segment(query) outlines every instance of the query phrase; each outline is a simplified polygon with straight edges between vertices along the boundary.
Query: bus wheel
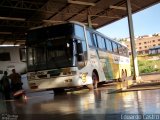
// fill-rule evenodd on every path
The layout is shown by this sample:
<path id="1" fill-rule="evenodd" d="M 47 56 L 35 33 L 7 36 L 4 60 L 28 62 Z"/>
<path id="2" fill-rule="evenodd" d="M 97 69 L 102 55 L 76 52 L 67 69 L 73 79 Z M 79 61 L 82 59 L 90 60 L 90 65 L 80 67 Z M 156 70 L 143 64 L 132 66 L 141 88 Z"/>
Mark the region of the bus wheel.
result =
<path id="1" fill-rule="evenodd" d="M 87 87 L 91 90 L 96 89 L 98 86 L 98 76 L 95 71 L 93 71 L 92 76 L 92 78 L 93 84 L 88 84 Z"/>
<path id="2" fill-rule="evenodd" d="M 93 84 L 88 84 L 87 87 L 89 90 L 93 90 L 94 89 Z"/>
<path id="3" fill-rule="evenodd" d="M 121 76 L 122 77 L 118 79 L 118 82 L 122 82 L 126 80 L 127 74 L 125 69 L 125 72 L 122 68 Z"/>
<path id="4" fill-rule="evenodd" d="M 54 95 L 63 94 L 65 94 L 65 90 L 62 88 L 54 88 L 53 91 L 54 91 Z"/>
<path id="5" fill-rule="evenodd" d="M 95 90 L 98 86 L 98 76 L 94 71 L 92 74 L 93 86 L 93 87 Z"/>
<path id="6" fill-rule="evenodd" d="M 127 70 L 125 68 L 125 75 L 127 78 Z"/>
<path id="7" fill-rule="evenodd" d="M 121 78 L 122 76 L 122 81 L 125 81 L 127 76 L 126 73 L 126 71 L 122 70 L 122 74 Z"/>

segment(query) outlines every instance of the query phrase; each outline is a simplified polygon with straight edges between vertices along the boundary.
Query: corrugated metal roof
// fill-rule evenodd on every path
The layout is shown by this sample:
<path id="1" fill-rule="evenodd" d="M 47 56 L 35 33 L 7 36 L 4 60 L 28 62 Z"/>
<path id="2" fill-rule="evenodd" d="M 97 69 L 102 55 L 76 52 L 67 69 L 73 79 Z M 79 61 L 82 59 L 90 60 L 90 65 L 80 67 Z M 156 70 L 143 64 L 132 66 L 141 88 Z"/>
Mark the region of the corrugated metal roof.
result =
<path id="1" fill-rule="evenodd" d="M 120 7 L 126 8 L 126 0 L 1 0 L 0 3 L 0 44 L 5 44 L 9 42 L 11 42 L 14 44 L 19 44 L 24 43 L 26 31 L 32 27 L 35 27 L 43 25 L 48 25 L 66 22 L 67 21 L 76 21 L 81 22 L 87 24 L 88 22 L 88 15 L 90 15 L 93 26 L 93 28 L 99 28 L 105 25 L 107 25 L 124 17 L 127 15 L 127 11 L 123 9 L 114 9 L 113 7 L 117 6 L 117 8 Z M 159 2 L 160 0 L 131 0 L 132 10 L 133 14 L 134 13 L 141 10 L 153 5 Z"/>

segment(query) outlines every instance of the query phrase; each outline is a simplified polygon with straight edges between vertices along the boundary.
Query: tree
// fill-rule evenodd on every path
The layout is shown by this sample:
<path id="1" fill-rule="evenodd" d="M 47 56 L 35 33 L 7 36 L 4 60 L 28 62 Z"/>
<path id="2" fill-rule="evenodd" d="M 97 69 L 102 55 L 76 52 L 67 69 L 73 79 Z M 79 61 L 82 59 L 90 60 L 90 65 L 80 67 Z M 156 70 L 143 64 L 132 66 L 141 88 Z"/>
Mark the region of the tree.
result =
<path id="1" fill-rule="evenodd" d="M 126 42 L 128 40 L 124 38 L 122 38 L 117 41 L 122 42 Z"/>

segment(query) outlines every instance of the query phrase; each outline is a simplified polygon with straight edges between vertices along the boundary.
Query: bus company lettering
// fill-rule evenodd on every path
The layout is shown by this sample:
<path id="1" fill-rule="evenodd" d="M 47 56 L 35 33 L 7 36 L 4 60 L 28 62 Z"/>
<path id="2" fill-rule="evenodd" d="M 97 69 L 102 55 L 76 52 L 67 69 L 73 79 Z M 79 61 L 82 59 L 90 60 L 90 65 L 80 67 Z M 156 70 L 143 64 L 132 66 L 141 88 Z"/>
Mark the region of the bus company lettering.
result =
<path id="1" fill-rule="evenodd" d="M 80 79 L 81 78 L 83 83 L 85 83 L 87 79 L 86 78 L 86 77 L 88 73 L 81 73 L 80 75 Z"/>
<path id="2" fill-rule="evenodd" d="M 120 60 L 120 57 L 118 56 L 113 56 L 113 62 L 119 64 Z"/>

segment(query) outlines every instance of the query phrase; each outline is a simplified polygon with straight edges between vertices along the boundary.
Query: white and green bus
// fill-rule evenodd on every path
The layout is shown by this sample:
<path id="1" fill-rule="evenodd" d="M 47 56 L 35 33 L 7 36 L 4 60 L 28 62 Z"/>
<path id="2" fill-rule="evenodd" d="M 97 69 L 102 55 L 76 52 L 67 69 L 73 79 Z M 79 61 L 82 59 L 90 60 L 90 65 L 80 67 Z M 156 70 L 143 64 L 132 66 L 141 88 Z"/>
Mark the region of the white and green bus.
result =
<path id="1" fill-rule="evenodd" d="M 97 88 L 97 84 L 104 81 L 110 80 L 114 80 L 118 79 L 121 80 L 127 76 L 130 76 L 130 61 L 127 47 L 111 39 L 92 29 L 88 28 L 82 24 L 75 22 L 71 22 L 62 24 L 34 29 L 28 31 L 26 43 L 27 49 L 27 65 L 28 73 L 27 73 L 29 85 L 31 89 L 62 89 L 70 87 L 85 86 Z"/>

